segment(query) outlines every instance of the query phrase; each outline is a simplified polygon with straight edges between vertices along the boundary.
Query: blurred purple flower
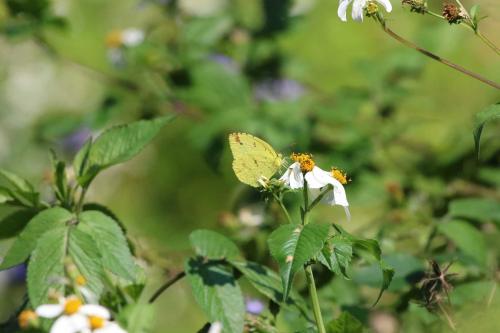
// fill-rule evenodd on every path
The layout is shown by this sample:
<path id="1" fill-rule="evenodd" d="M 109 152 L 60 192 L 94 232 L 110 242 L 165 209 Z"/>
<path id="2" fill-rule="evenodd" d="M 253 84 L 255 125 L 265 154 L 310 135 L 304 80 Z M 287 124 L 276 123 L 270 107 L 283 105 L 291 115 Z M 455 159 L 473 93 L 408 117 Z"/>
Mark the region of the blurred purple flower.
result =
<path id="1" fill-rule="evenodd" d="M 91 135 L 92 133 L 90 129 L 86 127 L 82 127 L 69 134 L 62 138 L 61 143 L 64 150 L 70 153 L 75 153 L 81 148 Z"/>
<path id="2" fill-rule="evenodd" d="M 266 79 L 254 85 L 254 96 L 256 100 L 261 101 L 293 101 L 298 99 L 302 97 L 305 91 L 304 87 L 297 81 L 289 79 Z"/>
<path id="3" fill-rule="evenodd" d="M 265 306 L 261 300 L 252 298 L 247 298 L 245 302 L 246 304 L 246 311 L 251 314 L 255 315 L 259 315 L 264 310 Z"/>
<path id="4" fill-rule="evenodd" d="M 17 266 L 15 266 L 5 271 L 7 275 L 7 280 L 9 284 L 20 284 L 25 282 L 26 278 L 26 266 L 25 264 L 21 264 Z"/>
<path id="5" fill-rule="evenodd" d="M 237 63 L 232 58 L 222 54 L 213 54 L 208 57 L 209 61 L 210 60 L 221 65 L 227 70 L 233 72 L 235 72 L 239 71 L 239 67 Z"/>

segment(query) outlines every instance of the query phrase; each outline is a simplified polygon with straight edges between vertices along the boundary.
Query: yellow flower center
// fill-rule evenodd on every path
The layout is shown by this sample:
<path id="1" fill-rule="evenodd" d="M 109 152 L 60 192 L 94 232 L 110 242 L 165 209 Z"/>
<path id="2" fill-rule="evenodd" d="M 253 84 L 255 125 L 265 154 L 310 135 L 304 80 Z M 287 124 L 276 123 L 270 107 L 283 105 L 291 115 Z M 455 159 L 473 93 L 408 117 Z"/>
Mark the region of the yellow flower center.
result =
<path id="1" fill-rule="evenodd" d="M 106 321 L 102 318 L 97 316 L 90 316 L 88 317 L 90 326 L 92 330 L 98 329 L 103 327 L 105 322 Z"/>
<path id="2" fill-rule="evenodd" d="M 341 170 L 337 168 L 332 168 L 331 173 L 332 177 L 339 181 L 342 185 L 347 184 L 348 181 L 347 174 Z"/>
<path id="3" fill-rule="evenodd" d="M 121 46 L 122 44 L 123 39 L 122 36 L 122 32 L 117 30 L 114 30 L 107 34 L 105 41 L 106 46 L 109 48 L 117 48 Z"/>
<path id="4" fill-rule="evenodd" d="M 300 164 L 300 168 L 302 172 L 303 173 L 311 172 L 315 165 L 315 163 L 312 159 L 312 155 L 310 154 L 293 153 L 291 156 L 291 159 Z"/>
<path id="5" fill-rule="evenodd" d="M 377 13 L 378 11 L 378 5 L 374 1 L 370 1 L 367 5 L 366 7 L 366 11 L 368 15 L 373 15 Z"/>
<path id="6" fill-rule="evenodd" d="M 80 286 L 84 286 L 85 285 L 87 281 L 86 281 L 85 277 L 81 276 L 83 275 L 78 275 L 75 280 L 76 284 Z"/>
<path id="7" fill-rule="evenodd" d="M 31 322 L 37 319 L 37 315 L 34 311 L 30 310 L 24 310 L 19 314 L 18 319 L 19 326 L 23 329 L 25 329 L 29 327 Z"/>
<path id="8" fill-rule="evenodd" d="M 69 315 L 75 314 L 78 311 L 82 304 L 81 300 L 75 297 L 71 297 L 66 300 L 64 307 L 64 312 Z"/>

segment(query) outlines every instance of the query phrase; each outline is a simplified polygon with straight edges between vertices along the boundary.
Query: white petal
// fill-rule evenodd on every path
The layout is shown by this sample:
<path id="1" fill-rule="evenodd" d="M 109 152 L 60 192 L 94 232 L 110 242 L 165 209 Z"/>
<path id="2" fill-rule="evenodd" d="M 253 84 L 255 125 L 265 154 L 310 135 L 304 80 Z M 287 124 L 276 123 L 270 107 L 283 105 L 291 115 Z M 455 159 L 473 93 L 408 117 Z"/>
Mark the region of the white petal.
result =
<path id="1" fill-rule="evenodd" d="M 222 323 L 218 322 L 214 322 L 210 327 L 210 330 L 209 328 L 208 333 L 221 333 L 223 328 L 223 327 Z"/>
<path id="2" fill-rule="evenodd" d="M 354 2 L 352 8 L 352 16 L 353 20 L 360 22 L 364 21 L 363 20 L 364 15 L 364 11 L 363 10 L 366 4 L 366 0 L 354 0 Z"/>
<path id="3" fill-rule="evenodd" d="M 289 186 L 290 180 L 289 181 L 290 177 L 291 169 L 289 166 L 285 172 L 285 173 L 278 179 L 284 182 L 287 186 Z"/>
<path id="4" fill-rule="evenodd" d="M 113 322 L 108 322 L 103 328 L 97 329 L 92 332 L 95 333 L 127 333 L 125 330 L 120 327 L 117 323 Z"/>
<path id="5" fill-rule="evenodd" d="M 57 319 L 51 328 L 50 333 L 76 333 L 88 328 L 88 321 L 86 317 L 77 314 L 70 316 L 62 316 Z"/>
<path id="6" fill-rule="evenodd" d="M 392 5 L 389 0 L 377 0 L 377 2 L 379 2 L 384 7 L 387 12 L 391 12 L 392 10 Z"/>
<path id="7" fill-rule="evenodd" d="M 54 318 L 62 314 L 64 307 L 62 304 L 44 304 L 46 305 L 41 305 L 36 308 L 36 314 L 41 317 L 48 318 Z"/>
<path id="8" fill-rule="evenodd" d="M 122 41 L 124 45 L 131 47 L 136 46 L 141 43 L 144 39 L 144 33 L 142 30 L 131 28 L 127 29 L 125 29 L 122 33 Z"/>
<path id="9" fill-rule="evenodd" d="M 107 320 L 111 317 L 110 313 L 108 309 L 102 306 L 93 304 L 88 304 L 81 306 L 81 307 L 78 312 L 81 314 L 88 316 L 94 316 L 102 318 Z"/>
<path id="10" fill-rule="evenodd" d="M 330 173 L 327 172 L 315 166 L 312 171 L 307 173 L 305 177 L 308 185 L 308 188 L 314 188 L 312 189 L 321 188 L 329 184 L 332 177 L 331 177 Z"/>
<path id="11" fill-rule="evenodd" d="M 300 163 L 296 162 L 290 166 L 289 184 L 290 188 L 295 189 L 303 188 L 304 184 L 304 177 L 301 170 L 300 169 Z"/>
<path id="12" fill-rule="evenodd" d="M 350 3 L 353 0 L 340 0 L 339 6 L 338 9 L 338 16 L 341 20 L 345 22 L 347 21 L 346 16 L 347 8 Z"/>

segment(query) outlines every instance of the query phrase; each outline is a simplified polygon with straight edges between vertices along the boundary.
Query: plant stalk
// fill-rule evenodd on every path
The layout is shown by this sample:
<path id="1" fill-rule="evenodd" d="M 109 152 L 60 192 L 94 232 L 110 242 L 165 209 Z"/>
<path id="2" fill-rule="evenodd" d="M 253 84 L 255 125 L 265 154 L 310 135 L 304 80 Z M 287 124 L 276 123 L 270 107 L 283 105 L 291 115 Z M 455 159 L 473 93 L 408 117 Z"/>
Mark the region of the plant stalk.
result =
<path id="1" fill-rule="evenodd" d="M 171 286 L 186 276 L 186 273 L 183 271 L 177 274 L 171 279 L 169 280 L 158 289 L 151 297 L 148 302 L 149 304 L 154 303 L 157 298 L 166 290 Z"/>
<path id="2" fill-rule="evenodd" d="M 311 265 L 306 265 L 304 268 L 306 276 L 308 287 L 313 309 L 314 316 L 319 333 L 326 333 L 324 323 L 321 312 L 319 300 L 315 284 L 314 277 Z M 309 204 L 308 190 L 307 181 L 304 180 L 303 192 L 304 198 L 304 205 L 302 215 L 302 224 L 305 225 L 308 223 L 308 213 L 310 209 Z"/>
<path id="3" fill-rule="evenodd" d="M 326 333 L 320 307 L 319 299 L 318 297 L 312 270 L 312 268 L 310 265 L 305 268 L 305 272 L 309 289 L 310 296 L 312 303 L 314 316 L 317 326 L 319 333 Z"/>
<path id="4" fill-rule="evenodd" d="M 413 49 L 445 65 L 466 75 L 482 82 L 492 87 L 500 90 L 500 84 L 490 80 L 476 73 L 470 71 L 461 66 L 456 64 L 437 55 L 427 50 L 422 48 L 400 36 L 390 29 L 387 26 L 385 22 L 380 16 L 376 18 L 380 24 L 383 30 L 390 36 L 397 41 L 408 47 Z"/>
<path id="5" fill-rule="evenodd" d="M 287 219 L 288 223 L 292 223 L 292 220 L 283 202 L 282 198 L 273 193 L 274 198 L 278 203 L 282 210 L 284 214 Z"/>

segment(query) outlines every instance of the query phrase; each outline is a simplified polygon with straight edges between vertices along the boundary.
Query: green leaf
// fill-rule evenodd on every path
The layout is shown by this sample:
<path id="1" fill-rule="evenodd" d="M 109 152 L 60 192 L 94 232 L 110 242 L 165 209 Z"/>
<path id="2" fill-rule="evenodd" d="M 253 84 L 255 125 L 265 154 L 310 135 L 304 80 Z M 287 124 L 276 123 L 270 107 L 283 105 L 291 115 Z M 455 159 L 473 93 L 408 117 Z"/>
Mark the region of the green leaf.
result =
<path id="1" fill-rule="evenodd" d="M 57 199 L 62 203 L 67 202 L 68 198 L 68 187 L 66 175 L 66 166 L 64 162 L 57 159 L 55 152 L 51 150 L 51 158 L 53 170 L 54 182 L 54 191 Z"/>
<path id="2" fill-rule="evenodd" d="M 91 136 L 80 149 L 75 156 L 75 157 L 73 161 L 73 168 L 77 179 L 82 178 L 87 167 L 88 163 L 88 158 L 91 147 L 93 142 Z"/>
<path id="3" fill-rule="evenodd" d="M 67 245 L 67 252 L 72 261 L 77 267 L 81 275 L 83 275 L 87 281 L 86 285 L 97 297 L 103 292 L 103 286 L 102 281 L 104 277 L 103 268 L 101 261 L 101 254 L 94 240 L 89 233 L 85 232 L 79 224 L 76 228 L 74 227 L 70 228 L 69 233 L 69 241 Z"/>
<path id="4" fill-rule="evenodd" d="M 192 289 L 195 300 L 208 316 L 210 322 L 218 321 L 222 323 L 225 333 L 242 333 L 244 325 L 245 306 L 242 293 L 239 286 L 231 273 L 224 266 L 203 262 L 203 258 L 189 258 L 185 264 L 185 270 L 187 277 Z"/>
<path id="5" fill-rule="evenodd" d="M 342 312 L 342 314 L 336 319 L 332 321 L 327 324 L 326 329 L 327 333 L 363 333 L 363 326 L 361 322 L 356 318 L 347 312 Z"/>
<path id="6" fill-rule="evenodd" d="M 18 235 L 32 218 L 39 212 L 33 209 L 26 209 L 22 210 L 16 211 L 4 217 L 0 221 L 0 240 L 13 237 Z"/>
<path id="7" fill-rule="evenodd" d="M 347 238 L 341 235 L 335 235 L 332 240 L 327 242 L 323 248 L 318 258 L 320 262 L 333 272 L 338 275 L 342 275 L 346 278 L 349 278 L 347 274 L 347 269 L 352 259 L 353 253 L 353 242 Z"/>
<path id="8" fill-rule="evenodd" d="M 366 259 L 369 261 L 377 263 L 382 273 L 382 284 L 377 298 L 373 305 L 374 306 L 377 304 L 384 292 L 389 286 L 395 273 L 394 269 L 391 267 L 381 259 L 381 250 L 379 244 L 376 240 L 372 239 L 363 239 L 356 236 L 350 234 L 338 225 L 334 224 L 334 227 L 340 234 L 353 243 L 353 253 Z"/>
<path id="9" fill-rule="evenodd" d="M 65 246 L 67 239 L 67 228 L 61 225 L 47 232 L 40 238 L 39 242 L 30 259 L 27 272 L 27 281 L 28 293 L 31 305 L 35 307 L 46 302 L 49 290 L 64 291 L 64 284 L 60 282 L 64 275 Z"/>
<path id="10" fill-rule="evenodd" d="M 17 200 L 15 198 L 15 197 L 10 190 L 4 187 L 0 187 L 0 204 L 8 203 L 9 202 Z"/>
<path id="11" fill-rule="evenodd" d="M 77 155 L 77 162 L 75 170 L 79 176 L 78 181 L 82 187 L 87 187 L 97 174 L 101 171 L 109 167 L 126 161 L 132 158 L 140 152 L 158 133 L 162 127 L 173 119 L 172 115 L 151 120 L 143 120 L 125 125 L 117 126 L 110 128 L 103 133 L 91 144 L 85 145 Z"/>
<path id="12" fill-rule="evenodd" d="M 480 6 L 477 4 L 472 6 L 469 12 L 474 25 L 476 28 L 474 29 L 477 29 L 477 25 L 479 21 L 479 17 L 478 17 Z"/>
<path id="13" fill-rule="evenodd" d="M 155 315 L 154 306 L 150 304 L 132 304 L 127 306 L 119 313 L 118 321 L 122 324 L 121 327 L 126 329 L 128 333 L 152 333 L 155 321 Z"/>
<path id="14" fill-rule="evenodd" d="M 80 225 L 85 231 L 91 235 L 95 242 L 95 244 L 102 257 L 103 266 L 108 270 L 121 277 L 130 281 L 136 281 L 138 267 L 136 266 L 132 255 L 128 246 L 126 238 L 117 222 L 112 219 L 108 216 L 99 211 L 85 211 L 80 214 Z"/>
<path id="15" fill-rule="evenodd" d="M 301 269 L 308 261 L 317 256 L 322 249 L 328 235 L 329 226 L 325 224 L 308 224 L 304 226 L 298 225 L 289 224 L 281 226 L 277 229 L 269 236 L 268 243 L 272 257 L 278 262 L 283 286 L 283 300 L 287 299 L 295 273 Z"/>
<path id="16" fill-rule="evenodd" d="M 0 266 L 0 269 L 6 269 L 24 262 L 30 255 L 37 245 L 37 243 L 43 234 L 59 226 L 64 226 L 66 222 L 72 219 L 73 215 L 68 211 L 62 208 L 54 207 L 45 210 L 37 214 L 28 224 L 20 234 L 9 250 Z"/>
<path id="17" fill-rule="evenodd" d="M 196 254 L 211 259 L 234 259 L 240 256 L 238 248 L 233 242 L 226 237 L 216 232 L 208 230 L 200 229 L 192 232 L 189 237 L 192 246 L 195 250 Z"/>
<path id="18" fill-rule="evenodd" d="M 471 219 L 476 220 L 482 222 L 488 222 L 492 221 L 500 223 L 500 203 L 492 199 L 480 198 L 463 198 L 459 199 L 456 199 L 450 202 L 449 209 L 449 213 L 452 217 L 461 218 Z"/>
<path id="19" fill-rule="evenodd" d="M 480 140 L 482 133 L 483 129 L 487 122 L 500 118 L 500 104 L 495 104 L 489 106 L 483 110 L 477 113 L 475 117 L 475 124 L 473 134 L 475 143 L 475 147 L 478 160 L 480 153 Z"/>
<path id="20" fill-rule="evenodd" d="M 257 263 L 251 262 L 231 261 L 230 263 L 239 271 L 244 275 L 246 279 L 250 282 L 255 289 L 276 303 L 281 305 L 294 306 L 305 316 L 308 316 L 307 306 L 302 297 L 292 290 L 287 300 L 283 302 L 283 288 L 280 276 L 270 269 Z"/>
<path id="21" fill-rule="evenodd" d="M 15 195 L 16 199 L 28 206 L 36 207 L 39 202 L 39 193 L 35 191 L 33 185 L 26 180 L 22 178 L 15 174 L 3 169 L 0 169 L 0 175 L 7 180 L 14 189 L 11 193 Z"/>
<path id="22" fill-rule="evenodd" d="M 103 289 L 102 278 L 104 277 L 99 252 L 91 236 L 81 229 L 80 225 L 74 226 L 70 226 L 60 225 L 45 233 L 40 239 L 29 261 L 28 268 L 28 292 L 31 304 L 35 307 L 48 301 L 49 290 L 53 289 L 60 290 L 64 288 L 64 284 L 61 279 L 65 276 L 65 264 L 67 255 L 87 281 L 87 287 L 93 292 L 96 297 L 99 297 Z"/>
<path id="23" fill-rule="evenodd" d="M 482 233 L 465 221 L 454 220 L 452 221 L 443 223 L 439 223 L 437 227 L 439 231 L 452 241 L 463 253 L 476 261 L 479 265 L 486 265 L 487 255 L 487 249 L 484 237 Z"/>

